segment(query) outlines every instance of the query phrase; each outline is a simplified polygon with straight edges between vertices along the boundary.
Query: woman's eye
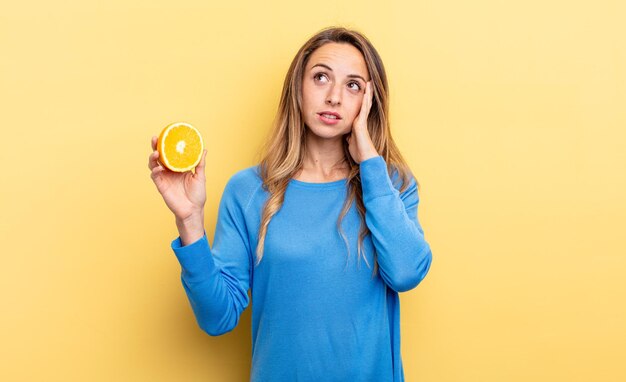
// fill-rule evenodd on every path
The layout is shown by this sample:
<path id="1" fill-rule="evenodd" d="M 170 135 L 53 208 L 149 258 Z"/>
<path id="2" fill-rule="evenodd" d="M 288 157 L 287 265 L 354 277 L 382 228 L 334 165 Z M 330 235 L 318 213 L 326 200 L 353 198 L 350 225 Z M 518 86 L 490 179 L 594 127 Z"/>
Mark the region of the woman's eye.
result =
<path id="1" fill-rule="evenodd" d="M 356 90 L 361 90 L 361 87 L 359 83 L 357 82 L 351 82 L 350 85 L 356 85 Z M 355 89 L 354 86 L 353 89 Z"/>
<path id="2" fill-rule="evenodd" d="M 314 75 L 314 79 L 318 79 L 321 75 L 322 76 L 326 77 L 326 75 L 322 73 L 318 73 Z"/>
<path id="3" fill-rule="evenodd" d="M 354 90 L 360 91 L 362 88 L 360 84 L 358 82 L 354 81 L 352 83 L 351 81 L 348 85 Z M 327 80 L 327 77 L 325 73 L 317 73 L 313 76 L 314 80 L 320 81 L 322 77 L 325 77 Z"/>

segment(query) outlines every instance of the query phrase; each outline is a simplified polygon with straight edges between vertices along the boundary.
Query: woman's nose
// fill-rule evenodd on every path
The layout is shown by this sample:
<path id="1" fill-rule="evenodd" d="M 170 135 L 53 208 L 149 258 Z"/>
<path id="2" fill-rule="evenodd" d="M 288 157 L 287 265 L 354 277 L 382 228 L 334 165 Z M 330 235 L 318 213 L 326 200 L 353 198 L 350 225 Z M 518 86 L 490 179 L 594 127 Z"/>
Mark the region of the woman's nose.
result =
<path id="1" fill-rule="evenodd" d="M 326 103 L 332 105 L 336 105 L 340 104 L 341 100 L 341 91 L 340 86 L 336 85 L 332 86 L 327 97 Z"/>

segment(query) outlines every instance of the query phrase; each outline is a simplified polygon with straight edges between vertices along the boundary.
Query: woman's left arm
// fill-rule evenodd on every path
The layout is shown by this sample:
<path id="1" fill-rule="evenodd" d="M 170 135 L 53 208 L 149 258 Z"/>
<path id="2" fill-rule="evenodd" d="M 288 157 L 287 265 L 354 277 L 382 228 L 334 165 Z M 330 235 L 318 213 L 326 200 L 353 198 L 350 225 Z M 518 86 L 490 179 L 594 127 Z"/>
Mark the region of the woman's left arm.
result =
<path id="1" fill-rule="evenodd" d="M 424 232 L 418 220 L 417 209 L 419 202 L 419 197 L 416 181 L 412 177 L 408 188 L 401 194 L 393 185 L 387 171 L 387 165 L 382 156 L 376 156 L 360 162 L 360 172 L 364 204 L 366 211 L 365 218 L 367 226 L 371 233 L 371 238 L 377 252 L 377 259 L 381 276 L 388 286 L 399 293 L 415 288 L 424 279 L 430 268 L 432 257 L 430 246 L 424 238 Z"/>
<path id="2" fill-rule="evenodd" d="M 430 246 L 425 240 L 424 233 L 417 216 L 417 209 L 419 198 L 416 181 L 411 177 L 409 187 L 401 195 L 393 185 L 387 170 L 387 165 L 383 157 L 378 154 L 369 134 L 367 126 L 367 121 L 373 98 L 372 84 L 370 80 L 366 85 L 360 111 L 353 123 L 351 131 L 346 137 L 349 147 L 349 151 L 355 162 L 359 163 L 364 205 L 366 210 L 365 217 L 377 254 L 377 259 L 381 276 L 385 283 L 396 292 L 403 292 L 414 288 L 424 279 L 430 268 L 432 257 Z"/>

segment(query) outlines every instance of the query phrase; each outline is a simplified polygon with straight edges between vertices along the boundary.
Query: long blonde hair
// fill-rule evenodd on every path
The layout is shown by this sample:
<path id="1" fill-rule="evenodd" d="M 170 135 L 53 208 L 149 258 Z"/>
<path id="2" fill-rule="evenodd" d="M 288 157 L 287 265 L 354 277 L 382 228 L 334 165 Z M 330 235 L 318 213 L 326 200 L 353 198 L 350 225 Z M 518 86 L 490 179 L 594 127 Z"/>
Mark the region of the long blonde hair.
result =
<path id="1" fill-rule="evenodd" d="M 309 39 L 299 50 L 294 58 L 286 75 L 277 112 L 270 135 L 263 148 L 260 164 L 260 175 L 263 181 L 263 187 L 270 195 L 263 208 L 256 252 L 258 266 L 263 256 L 265 238 L 270 220 L 281 208 L 289 181 L 302 168 L 306 145 L 306 130 L 301 111 L 303 74 L 310 55 L 318 48 L 327 43 L 333 42 L 351 44 L 363 54 L 372 82 L 373 100 L 367 122 L 369 133 L 376 150 L 385 160 L 390 174 L 395 170 L 402 182 L 401 193 L 407 188 L 412 174 L 391 137 L 388 112 L 389 104 L 388 82 L 382 61 L 377 51 L 365 36 L 358 32 L 341 27 L 329 27 L 320 31 Z M 359 164 L 351 158 L 346 140 L 342 139 L 345 157 L 350 169 L 347 181 L 347 195 L 343 208 L 337 221 L 337 228 L 347 247 L 349 258 L 350 252 L 349 244 L 340 224 L 355 199 L 361 221 L 359 233 L 358 252 L 367 261 L 362 251 L 363 240 L 370 232 L 365 223 L 365 208 L 363 203 Z M 376 274 L 378 266 L 374 252 L 374 268 L 372 276 Z"/>

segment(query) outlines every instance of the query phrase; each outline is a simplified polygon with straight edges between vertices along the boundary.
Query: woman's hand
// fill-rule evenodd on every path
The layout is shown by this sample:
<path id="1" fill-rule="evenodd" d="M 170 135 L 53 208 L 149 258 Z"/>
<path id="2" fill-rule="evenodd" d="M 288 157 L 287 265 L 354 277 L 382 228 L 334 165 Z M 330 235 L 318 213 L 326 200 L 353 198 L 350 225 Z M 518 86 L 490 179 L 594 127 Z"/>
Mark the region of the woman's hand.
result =
<path id="1" fill-rule="evenodd" d="M 151 177 L 169 209 L 173 212 L 177 219 L 181 221 L 185 221 L 196 215 L 203 216 L 203 210 L 206 199 L 205 174 L 205 158 L 207 150 L 203 151 L 202 157 L 199 163 L 195 168 L 195 174 L 190 171 L 182 173 L 174 172 L 168 169 L 158 162 L 159 153 L 156 149 L 157 137 L 153 135 L 151 143 L 153 151 L 149 158 L 148 166 L 151 171 Z"/>
<path id="2" fill-rule="evenodd" d="M 371 140 L 367 127 L 367 121 L 372 102 L 373 95 L 371 81 L 366 82 L 365 94 L 364 94 L 360 111 L 353 123 L 351 133 L 345 136 L 349 146 L 349 151 L 353 159 L 357 163 L 379 155 L 376 150 Z"/>

